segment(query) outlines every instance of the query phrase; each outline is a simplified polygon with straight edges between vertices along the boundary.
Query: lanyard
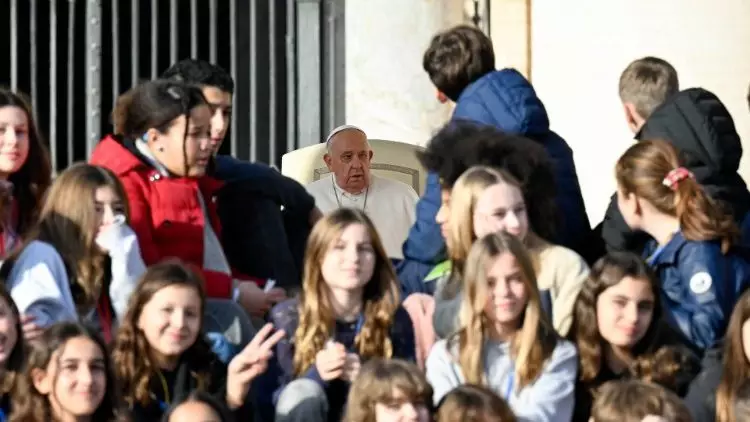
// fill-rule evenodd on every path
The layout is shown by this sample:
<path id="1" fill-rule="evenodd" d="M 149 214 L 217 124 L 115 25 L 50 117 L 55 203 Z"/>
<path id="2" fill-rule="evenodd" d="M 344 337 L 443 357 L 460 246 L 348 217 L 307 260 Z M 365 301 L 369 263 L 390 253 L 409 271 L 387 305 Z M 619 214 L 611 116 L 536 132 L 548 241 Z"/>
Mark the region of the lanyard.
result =
<path id="1" fill-rule="evenodd" d="M 170 401 L 169 388 L 168 384 L 164 376 L 159 369 L 157 370 L 157 374 L 160 380 L 164 394 L 164 400 L 159 400 L 156 395 L 152 393 L 152 398 L 158 402 L 160 409 L 164 412 L 168 411 Z"/>
<path id="2" fill-rule="evenodd" d="M 364 323 L 364 317 L 361 313 L 357 319 L 355 326 L 355 330 L 354 339 L 356 340 L 356 338 L 359 334 L 361 330 Z M 348 350 L 351 352 L 356 353 L 355 345 L 355 341 L 353 341 L 351 348 Z M 331 338 L 327 344 L 331 344 L 335 343 L 335 338 Z"/>
<path id="3" fill-rule="evenodd" d="M 105 342 L 108 344 L 112 341 L 111 329 L 112 321 L 111 310 L 109 306 L 108 299 L 104 296 L 100 298 L 97 308 L 97 310 Z"/>
<path id="4" fill-rule="evenodd" d="M 354 339 L 355 341 L 360 332 L 364 323 L 364 315 L 360 314 L 357 319 L 357 321 L 355 327 L 355 332 Z M 356 348 L 355 350 L 356 344 L 354 340 L 353 342 L 350 351 L 350 352 L 357 353 Z"/>
<path id="5" fill-rule="evenodd" d="M 505 396 L 506 402 L 509 402 L 511 395 L 513 391 L 515 374 L 515 369 L 513 369 L 508 379 Z"/>
<path id="6" fill-rule="evenodd" d="M 359 334 L 364 323 L 364 316 L 361 314 L 360 314 L 357 319 L 357 321 L 355 327 L 355 337 Z"/>

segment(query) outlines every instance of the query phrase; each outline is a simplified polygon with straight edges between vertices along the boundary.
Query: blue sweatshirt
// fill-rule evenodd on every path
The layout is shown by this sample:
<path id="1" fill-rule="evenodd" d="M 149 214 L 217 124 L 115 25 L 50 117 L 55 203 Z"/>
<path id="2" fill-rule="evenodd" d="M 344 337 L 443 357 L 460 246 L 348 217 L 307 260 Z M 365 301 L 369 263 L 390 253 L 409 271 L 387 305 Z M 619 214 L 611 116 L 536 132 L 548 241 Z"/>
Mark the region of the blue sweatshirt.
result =
<path id="1" fill-rule="evenodd" d="M 577 352 L 573 344 L 564 340 L 559 340 L 550 358 L 545 362 L 543 371 L 535 381 L 519 390 L 515 384 L 515 370 L 509 351 L 509 344 L 489 341 L 485 344 L 483 355 L 484 369 L 489 388 L 508 402 L 519 422 L 570 422 L 575 404 L 575 388 L 578 364 Z M 453 389 L 465 383 L 457 358 L 456 347 L 449 346 L 448 340 L 440 340 L 433 347 L 426 361 L 426 376 L 434 391 L 434 403 L 436 404 Z"/>

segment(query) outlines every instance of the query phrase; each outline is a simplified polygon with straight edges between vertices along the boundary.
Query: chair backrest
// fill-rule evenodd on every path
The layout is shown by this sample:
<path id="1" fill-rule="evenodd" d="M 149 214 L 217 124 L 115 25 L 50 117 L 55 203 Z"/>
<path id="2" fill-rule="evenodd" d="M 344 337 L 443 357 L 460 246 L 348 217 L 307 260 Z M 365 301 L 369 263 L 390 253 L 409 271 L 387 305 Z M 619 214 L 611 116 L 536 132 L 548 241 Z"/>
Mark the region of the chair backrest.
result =
<path id="1" fill-rule="evenodd" d="M 426 171 L 416 157 L 416 152 L 424 149 L 419 146 L 400 142 L 370 139 L 370 145 L 374 153 L 371 165 L 371 169 L 374 174 L 403 182 L 413 187 L 420 196 L 424 191 L 426 176 Z M 282 157 L 282 173 L 304 185 L 318 180 L 330 172 L 323 161 L 323 157 L 326 152 L 325 144 L 321 143 L 289 152 Z"/>

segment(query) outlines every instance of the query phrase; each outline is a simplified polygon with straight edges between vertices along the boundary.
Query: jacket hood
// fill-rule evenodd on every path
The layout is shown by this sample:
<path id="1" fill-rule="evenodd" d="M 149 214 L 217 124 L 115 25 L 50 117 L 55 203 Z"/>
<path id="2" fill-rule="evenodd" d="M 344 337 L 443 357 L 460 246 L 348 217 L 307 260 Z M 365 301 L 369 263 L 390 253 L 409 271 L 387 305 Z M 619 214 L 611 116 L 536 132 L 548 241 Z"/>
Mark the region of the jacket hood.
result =
<path id="1" fill-rule="evenodd" d="M 693 169 L 705 169 L 704 172 L 728 173 L 737 173 L 743 150 L 740 140 L 730 113 L 716 95 L 702 88 L 692 88 L 680 92 L 656 109 L 635 137 L 639 140 L 654 139 L 663 139 L 669 141 L 683 153 L 687 166 Z"/>
<path id="2" fill-rule="evenodd" d="M 471 84 L 463 91 L 457 102 L 453 117 L 459 119 L 465 119 L 496 127 L 507 132 L 524 135 L 543 135 L 549 131 L 549 119 L 545 108 L 532 86 L 524 76 L 515 69 L 504 69 L 489 73 Z"/>
<path id="3" fill-rule="evenodd" d="M 636 135 L 637 140 L 661 139 L 670 142 L 679 150 L 686 167 L 692 171 L 698 181 L 710 195 L 731 205 L 737 218 L 741 218 L 750 208 L 750 197 L 745 182 L 737 172 L 743 152 L 741 142 L 730 113 L 716 95 L 709 91 L 701 88 L 691 88 L 678 93 L 656 109 Z"/>
<path id="4" fill-rule="evenodd" d="M 150 168 L 146 160 L 141 157 L 137 150 L 133 141 L 114 135 L 108 135 L 95 147 L 89 162 L 94 165 L 98 165 L 109 169 L 119 176 L 138 168 Z"/>
<path id="5" fill-rule="evenodd" d="M 109 169 L 119 176 L 121 176 L 128 172 L 140 169 L 157 170 L 144 155 L 140 152 L 136 146 L 135 141 L 118 135 L 108 135 L 95 147 L 89 162 L 94 165 L 98 165 Z M 206 174 L 212 176 L 215 172 L 215 158 L 210 161 Z"/>

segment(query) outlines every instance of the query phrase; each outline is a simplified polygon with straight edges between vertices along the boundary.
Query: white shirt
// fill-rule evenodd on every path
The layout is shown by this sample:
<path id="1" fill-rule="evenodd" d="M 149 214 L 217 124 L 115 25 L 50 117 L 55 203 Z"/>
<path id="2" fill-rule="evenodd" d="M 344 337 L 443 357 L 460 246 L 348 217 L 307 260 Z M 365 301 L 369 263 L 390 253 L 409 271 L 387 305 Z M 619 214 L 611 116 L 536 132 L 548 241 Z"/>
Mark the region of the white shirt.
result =
<path id="1" fill-rule="evenodd" d="M 354 195 L 343 190 L 335 182 L 333 173 L 307 185 L 307 190 L 315 199 L 317 207 L 324 213 L 328 213 L 342 207 L 364 210 L 373 222 L 379 234 L 382 243 L 389 257 L 403 259 L 402 246 L 415 219 L 415 212 L 418 196 L 412 187 L 399 181 L 377 176 L 370 173 L 370 187 L 359 194 Z"/>

